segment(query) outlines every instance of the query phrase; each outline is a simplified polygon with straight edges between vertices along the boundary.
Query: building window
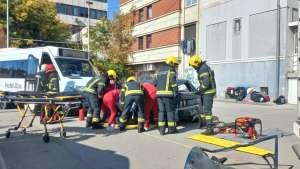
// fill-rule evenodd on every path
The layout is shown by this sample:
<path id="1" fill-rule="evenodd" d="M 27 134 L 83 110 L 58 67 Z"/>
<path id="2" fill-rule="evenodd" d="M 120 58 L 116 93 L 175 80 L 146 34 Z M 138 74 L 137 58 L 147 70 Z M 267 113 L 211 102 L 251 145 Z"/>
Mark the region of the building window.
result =
<path id="1" fill-rule="evenodd" d="M 294 8 L 292 8 L 292 20 L 293 22 L 297 21 L 299 16 L 298 13 L 298 9 Z"/>
<path id="2" fill-rule="evenodd" d="M 148 19 L 152 18 L 153 14 L 152 13 L 152 5 L 151 5 L 147 7 L 147 19 Z"/>
<path id="3" fill-rule="evenodd" d="M 185 0 L 185 7 L 189 7 L 194 5 L 198 3 L 198 0 Z"/>
<path id="4" fill-rule="evenodd" d="M 80 7 L 79 14 L 80 17 L 86 17 L 87 19 L 88 15 L 88 10 L 89 9 L 85 8 Z"/>
<path id="5" fill-rule="evenodd" d="M 141 10 L 140 8 L 138 12 L 139 14 L 138 13 L 139 21 L 140 22 L 144 21 L 144 9 L 142 8 Z"/>
<path id="6" fill-rule="evenodd" d="M 93 19 L 98 19 L 97 16 L 97 10 L 93 9 L 91 9 L 90 12 L 90 18 Z"/>
<path id="7" fill-rule="evenodd" d="M 233 27 L 234 33 L 240 33 L 241 29 L 241 18 L 236 18 L 238 19 L 234 19 L 233 23 Z"/>
<path id="8" fill-rule="evenodd" d="M 57 11 L 58 13 L 65 14 L 66 8 L 65 10 L 65 5 L 63 4 L 58 4 L 56 5 Z"/>
<path id="9" fill-rule="evenodd" d="M 139 50 L 143 50 L 143 45 L 144 47 L 143 43 L 143 39 L 144 41 L 143 36 L 142 36 L 138 38 L 138 48 Z"/>
<path id="10" fill-rule="evenodd" d="M 150 34 L 151 35 L 147 35 L 146 38 L 146 48 L 151 48 L 152 44 L 152 35 Z"/>
<path id="11" fill-rule="evenodd" d="M 73 15 L 73 9 L 71 5 L 67 5 L 66 8 L 66 15 Z"/>
<path id="12" fill-rule="evenodd" d="M 73 15 L 75 16 L 79 16 L 79 8 L 77 7 L 73 7 Z"/>
<path id="13" fill-rule="evenodd" d="M 76 16 L 88 18 L 88 9 L 83 7 L 69 5 L 57 3 L 56 5 L 56 9 L 58 14 L 63 14 L 72 16 Z M 93 19 L 97 19 L 106 18 L 107 14 L 107 12 L 105 11 L 94 9 L 90 9 L 90 18 Z"/>

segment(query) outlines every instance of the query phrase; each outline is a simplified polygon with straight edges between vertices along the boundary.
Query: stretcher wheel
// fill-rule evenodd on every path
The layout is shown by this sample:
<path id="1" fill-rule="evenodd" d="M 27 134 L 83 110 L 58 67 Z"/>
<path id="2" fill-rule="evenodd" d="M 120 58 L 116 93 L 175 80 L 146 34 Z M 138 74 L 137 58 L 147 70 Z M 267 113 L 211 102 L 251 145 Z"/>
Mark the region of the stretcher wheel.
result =
<path id="1" fill-rule="evenodd" d="M 65 138 L 66 136 L 66 131 L 65 130 L 61 130 L 60 133 L 60 137 Z"/>
<path id="2" fill-rule="evenodd" d="M 48 134 L 49 133 L 45 134 L 44 134 L 42 138 L 45 143 L 48 143 L 50 140 L 50 138 Z"/>
<path id="3" fill-rule="evenodd" d="M 6 139 L 7 138 L 11 138 L 10 137 L 11 132 L 9 131 L 8 130 L 5 134 Z"/>

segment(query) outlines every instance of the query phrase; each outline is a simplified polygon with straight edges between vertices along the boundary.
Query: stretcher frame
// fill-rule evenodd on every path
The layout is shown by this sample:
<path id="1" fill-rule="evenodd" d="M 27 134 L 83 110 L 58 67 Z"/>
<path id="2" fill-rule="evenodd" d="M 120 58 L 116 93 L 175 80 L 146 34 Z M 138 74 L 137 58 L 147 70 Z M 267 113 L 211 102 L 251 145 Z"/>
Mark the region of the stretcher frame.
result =
<path id="1" fill-rule="evenodd" d="M 0 102 L 9 103 L 13 103 L 17 106 L 17 110 L 21 115 L 21 119 L 16 126 L 8 129 L 5 134 L 6 138 L 10 138 L 12 131 L 16 131 L 21 128 L 23 134 L 26 134 L 26 130 L 32 126 L 37 114 L 31 109 L 30 104 L 36 105 L 41 104 L 44 110 L 44 114 L 47 119 L 48 120 L 44 121 L 43 120 L 44 132 L 42 139 L 46 143 L 50 141 L 49 133 L 48 132 L 47 125 L 51 123 L 54 117 L 56 116 L 58 117 L 58 121 L 60 125 L 60 136 L 64 138 L 66 137 L 66 133 L 63 122 L 65 116 L 67 116 L 70 110 L 78 108 L 82 106 L 83 98 L 81 95 L 65 95 L 55 96 L 55 93 L 48 93 L 26 92 L 20 93 L 16 92 L 14 93 L 10 93 L 0 92 Z M 28 113 L 33 114 L 29 124 L 27 125 L 22 125 L 23 121 Z M 47 112 L 49 107 L 53 108 L 53 114 L 49 118 Z M 24 108 L 22 110 L 21 105 L 24 105 Z"/>

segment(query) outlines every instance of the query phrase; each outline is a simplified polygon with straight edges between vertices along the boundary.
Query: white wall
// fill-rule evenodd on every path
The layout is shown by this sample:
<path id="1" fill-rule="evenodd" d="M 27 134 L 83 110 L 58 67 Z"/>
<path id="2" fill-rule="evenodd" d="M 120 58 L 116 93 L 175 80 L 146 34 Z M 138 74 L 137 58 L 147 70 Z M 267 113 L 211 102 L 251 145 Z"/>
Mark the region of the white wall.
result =
<path id="1" fill-rule="evenodd" d="M 166 56 L 178 56 L 179 47 L 178 45 L 175 45 L 171 46 L 167 46 L 165 47 L 141 51 L 134 53 L 132 59 L 130 59 L 131 62 L 134 61 L 133 65 L 134 64 L 140 64 L 158 62 L 164 62 Z"/>

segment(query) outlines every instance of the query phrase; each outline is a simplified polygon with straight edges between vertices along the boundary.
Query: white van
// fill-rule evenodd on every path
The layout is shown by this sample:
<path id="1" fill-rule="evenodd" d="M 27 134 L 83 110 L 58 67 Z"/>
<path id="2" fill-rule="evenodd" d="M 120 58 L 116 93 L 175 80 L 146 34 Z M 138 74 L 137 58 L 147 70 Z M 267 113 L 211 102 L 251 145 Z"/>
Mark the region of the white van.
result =
<path id="1" fill-rule="evenodd" d="M 86 84 L 91 78 L 95 76 L 95 72 L 89 61 L 87 52 L 72 49 L 48 46 L 42 47 L 23 49 L 11 48 L 4 49 L 0 49 L 0 91 L 9 91 L 13 92 L 20 91 L 34 91 L 35 87 L 35 76 L 40 69 L 42 64 L 53 64 L 59 76 L 59 88 L 60 92 L 71 91 L 81 91 Z"/>

